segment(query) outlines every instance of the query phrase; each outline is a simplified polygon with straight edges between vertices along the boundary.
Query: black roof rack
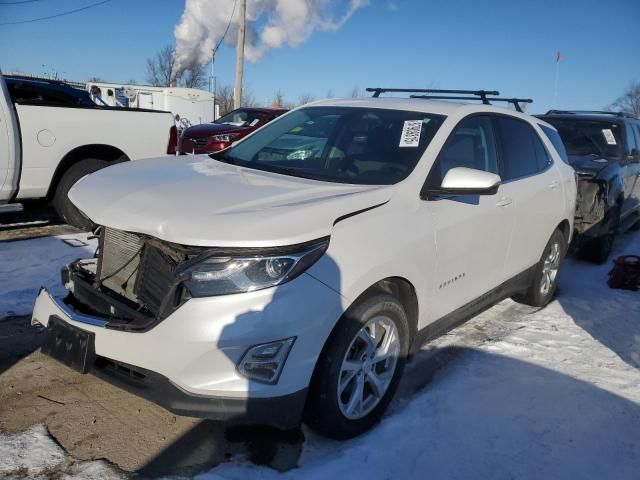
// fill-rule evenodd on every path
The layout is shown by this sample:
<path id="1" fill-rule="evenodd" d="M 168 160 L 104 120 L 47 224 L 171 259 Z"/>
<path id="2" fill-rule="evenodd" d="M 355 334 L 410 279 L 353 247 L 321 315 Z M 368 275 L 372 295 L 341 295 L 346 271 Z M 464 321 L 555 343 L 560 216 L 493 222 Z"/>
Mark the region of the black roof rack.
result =
<path id="1" fill-rule="evenodd" d="M 606 111 L 590 110 L 548 110 L 545 115 L 560 114 L 584 114 L 607 115 L 616 116 L 618 117 L 635 118 L 631 115 L 622 112 Z"/>
<path id="2" fill-rule="evenodd" d="M 443 100 L 481 100 L 483 104 L 489 105 L 493 102 L 507 102 L 513 104 L 517 111 L 522 112 L 521 103 L 532 103 L 533 99 L 505 98 L 489 97 L 489 95 L 495 96 L 499 95 L 499 91 L 477 90 L 453 90 L 431 89 L 412 89 L 390 88 L 382 88 L 376 87 L 374 88 L 367 88 L 366 91 L 373 93 L 372 97 L 377 98 L 381 93 L 394 92 L 411 93 L 410 98 L 432 99 Z"/>

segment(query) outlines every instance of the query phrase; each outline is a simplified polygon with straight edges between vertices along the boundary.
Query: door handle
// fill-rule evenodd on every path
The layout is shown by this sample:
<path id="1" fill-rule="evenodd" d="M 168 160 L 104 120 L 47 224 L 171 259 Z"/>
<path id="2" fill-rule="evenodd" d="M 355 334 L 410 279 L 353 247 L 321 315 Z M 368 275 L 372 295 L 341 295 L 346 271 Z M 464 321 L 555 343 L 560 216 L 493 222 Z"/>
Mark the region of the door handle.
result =
<path id="1" fill-rule="evenodd" d="M 547 186 L 552 189 L 556 189 L 559 185 L 559 182 L 557 181 L 555 181 L 551 183 Z"/>
<path id="2" fill-rule="evenodd" d="M 495 204 L 499 207 L 504 207 L 509 205 L 512 203 L 512 199 L 508 197 L 504 197 L 502 198 Z"/>

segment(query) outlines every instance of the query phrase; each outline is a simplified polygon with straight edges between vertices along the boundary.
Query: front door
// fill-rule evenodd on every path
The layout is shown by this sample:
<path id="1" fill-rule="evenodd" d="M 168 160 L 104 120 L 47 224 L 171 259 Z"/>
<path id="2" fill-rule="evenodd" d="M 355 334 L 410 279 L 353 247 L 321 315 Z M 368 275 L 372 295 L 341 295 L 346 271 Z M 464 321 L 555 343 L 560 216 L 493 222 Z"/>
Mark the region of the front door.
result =
<path id="1" fill-rule="evenodd" d="M 424 204 L 434 222 L 436 239 L 436 260 L 433 302 L 429 306 L 435 319 L 453 311 L 494 288 L 504 281 L 504 264 L 515 220 L 514 205 L 500 186 L 497 194 L 485 196 L 447 196 L 431 199 Z M 427 185 L 435 187 L 439 186 L 450 168 L 463 167 L 498 173 L 498 165 L 495 140 L 491 119 L 485 115 L 475 115 L 463 119 L 454 130 L 440 153 L 427 179 Z"/>

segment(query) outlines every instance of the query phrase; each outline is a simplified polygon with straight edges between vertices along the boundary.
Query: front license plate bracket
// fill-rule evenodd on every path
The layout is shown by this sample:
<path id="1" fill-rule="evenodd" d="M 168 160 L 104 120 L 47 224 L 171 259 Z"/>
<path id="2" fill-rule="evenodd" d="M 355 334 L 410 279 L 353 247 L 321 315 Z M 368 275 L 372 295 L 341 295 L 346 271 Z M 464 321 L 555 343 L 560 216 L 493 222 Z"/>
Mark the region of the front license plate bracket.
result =
<path id="1" fill-rule="evenodd" d="M 66 322 L 53 314 L 49 319 L 41 352 L 79 372 L 85 374 L 90 371 L 96 359 L 95 346 L 95 333 L 80 329 Z"/>

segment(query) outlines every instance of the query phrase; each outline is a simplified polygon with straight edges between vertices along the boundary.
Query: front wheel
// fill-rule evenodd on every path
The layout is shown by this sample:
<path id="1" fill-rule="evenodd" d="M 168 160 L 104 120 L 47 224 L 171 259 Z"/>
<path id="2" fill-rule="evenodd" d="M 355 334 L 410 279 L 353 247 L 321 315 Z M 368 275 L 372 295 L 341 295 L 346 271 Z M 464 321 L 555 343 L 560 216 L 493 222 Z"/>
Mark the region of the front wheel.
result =
<path id="1" fill-rule="evenodd" d="M 516 295 L 512 297 L 514 301 L 528 305 L 538 307 L 544 307 L 552 300 L 556 289 L 561 263 L 566 253 L 567 247 L 567 243 L 564 235 L 560 230 L 556 230 L 552 235 L 545 248 L 541 259 L 535 267 L 532 282 L 526 292 Z"/>
<path id="2" fill-rule="evenodd" d="M 85 231 L 91 230 L 94 226 L 92 222 L 82 214 L 78 208 L 73 205 L 68 197 L 68 193 L 75 183 L 85 176 L 108 166 L 109 162 L 101 159 L 89 158 L 80 161 L 69 168 L 63 175 L 57 187 L 53 197 L 53 204 L 57 214 L 68 224 Z"/>
<path id="3" fill-rule="evenodd" d="M 305 422 L 312 428 L 322 434 L 335 439 L 351 438 L 365 432 L 379 421 L 394 394 L 404 367 L 409 347 L 409 328 L 405 311 L 396 298 L 387 294 L 377 294 L 366 299 L 344 315 L 334 330 L 318 360 L 305 411 Z"/>

